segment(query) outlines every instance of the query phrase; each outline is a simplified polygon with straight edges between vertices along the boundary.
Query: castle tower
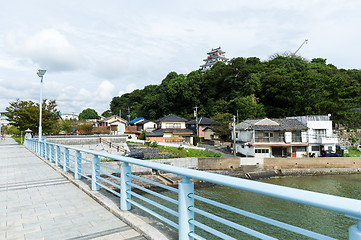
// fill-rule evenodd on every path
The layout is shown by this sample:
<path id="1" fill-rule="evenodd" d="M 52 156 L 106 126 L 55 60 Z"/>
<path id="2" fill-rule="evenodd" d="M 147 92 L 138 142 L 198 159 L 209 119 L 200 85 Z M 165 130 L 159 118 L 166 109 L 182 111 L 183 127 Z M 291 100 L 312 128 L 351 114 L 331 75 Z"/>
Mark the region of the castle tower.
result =
<path id="1" fill-rule="evenodd" d="M 227 64 L 228 58 L 225 57 L 225 52 L 221 50 L 221 47 L 217 47 L 219 48 L 212 49 L 209 53 L 206 54 L 208 55 L 207 59 L 202 60 L 206 63 L 200 66 L 202 71 L 205 72 L 205 71 L 210 69 L 216 62 L 221 61 Z"/>

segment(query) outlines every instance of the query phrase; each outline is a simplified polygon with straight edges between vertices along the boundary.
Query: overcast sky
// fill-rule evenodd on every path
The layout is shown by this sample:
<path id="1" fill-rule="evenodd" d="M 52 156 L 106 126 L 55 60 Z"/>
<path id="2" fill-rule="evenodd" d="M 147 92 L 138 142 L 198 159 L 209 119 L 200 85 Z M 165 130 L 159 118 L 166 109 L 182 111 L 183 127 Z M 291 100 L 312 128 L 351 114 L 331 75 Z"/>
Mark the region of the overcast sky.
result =
<path id="1" fill-rule="evenodd" d="M 4 110 L 8 103 L 17 99 L 39 101 L 40 78 L 35 74 L 39 68 L 47 70 L 44 79 L 44 98 L 56 100 L 61 113 L 79 113 L 86 108 L 93 108 L 100 114 L 107 109 L 112 98 L 150 84 L 159 84 L 169 72 L 188 73 L 199 68 L 208 51 L 219 46 L 225 51 L 228 58 L 241 57 L 258 57 L 262 60 L 266 60 L 273 54 L 296 50 L 306 38 L 310 41 L 297 53 L 310 60 L 317 57 L 326 58 L 327 62 L 346 69 L 361 69 L 361 33 L 360 29 L 361 17 L 361 1 L 314 0 L 310 1 L 289 0 L 223 1 L 158 1 L 153 0 L 135 1 L 108 0 L 104 1 L 86 0 L 50 0 L 1 0 L 0 5 L 0 110 Z"/>

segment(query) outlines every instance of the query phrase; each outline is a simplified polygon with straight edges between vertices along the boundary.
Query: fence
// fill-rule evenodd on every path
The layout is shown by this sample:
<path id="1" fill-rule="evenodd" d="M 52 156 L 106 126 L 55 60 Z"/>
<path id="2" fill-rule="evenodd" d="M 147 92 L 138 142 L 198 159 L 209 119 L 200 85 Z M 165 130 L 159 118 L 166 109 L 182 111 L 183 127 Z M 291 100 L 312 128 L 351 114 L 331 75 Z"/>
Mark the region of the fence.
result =
<path id="1" fill-rule="evenodd" d="M 238 234 L 224 231 L 225 227 L 231 227 L 235 232 L 247 234 L 262 239 L 276 239 L 276 238 L 242 225 L 237 222 L 218 215 L 216 211 L 222 211 L 247 217 L 276 227 L 284 230 L 315 239 L 335 239 L 324 235 L 256 214 L 216 201 L 194 194 L 194 184 L 192 179 L 198 180 L 264 195 L 293 202 L 341 213 L 348 217 L 357 219 L 357 224 L 349 227 L 349 239 L 361 239 L 361 201 L 357 200 L 297 189 L 237 178 L 222 175 L 177 167 L 114 155 L 57 144 L 46 142 L 40 142 L 35 139 L 26 139 L 25 146 L 45 159 L 60 167 L 65 171 L 71 171 L 76 179 L 85 178 L 90 181 L 92 190 L 97 190 L 101 187 L 111 192 L 120 198 L 120 210 L 130 210 L 132 206 L 141 209 L 162 221 L 178 231 L 179 239 L 207 239 L 199 233 L 207 233 L 223 239 L 237 239 Z M 177 188 L 164 185 L 132 174 L 130 165 L 136 165 L 175 174 L 182 179 Z M 121 170 L 110 168 L 111 170 L 119 173 L 120 177 L 105 173 L 103 168 L 109 168 L 101 163 L 100 158 L 109 158 L 122 162 Z M 174 193 L 177 197 L 168 196 L 140 186 L 133 181 L 143 181 Z M 219 210 L 200 209 L 195 205 L 202 202 Z M 203 219 L 211 219 L 219 223 L 217 227 L 207 225 Z M 131 188 L 140 190 L 148 194 L 144 196 Z"/>

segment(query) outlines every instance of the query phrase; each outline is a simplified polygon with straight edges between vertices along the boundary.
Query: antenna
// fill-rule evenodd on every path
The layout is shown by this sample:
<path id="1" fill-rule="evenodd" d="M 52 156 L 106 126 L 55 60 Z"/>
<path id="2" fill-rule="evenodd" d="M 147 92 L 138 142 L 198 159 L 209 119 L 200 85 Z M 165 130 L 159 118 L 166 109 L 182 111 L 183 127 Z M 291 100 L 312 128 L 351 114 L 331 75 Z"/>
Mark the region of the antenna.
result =
<path id="1" fill-rule="evenodd" d="M 302 47 L 306 42 L 307 45 L 308 40 L 307 39 L 305 40 L 304 41 L 300 46 L 291 56 L 294 57 L 296 56 L 296 54 Z"/>

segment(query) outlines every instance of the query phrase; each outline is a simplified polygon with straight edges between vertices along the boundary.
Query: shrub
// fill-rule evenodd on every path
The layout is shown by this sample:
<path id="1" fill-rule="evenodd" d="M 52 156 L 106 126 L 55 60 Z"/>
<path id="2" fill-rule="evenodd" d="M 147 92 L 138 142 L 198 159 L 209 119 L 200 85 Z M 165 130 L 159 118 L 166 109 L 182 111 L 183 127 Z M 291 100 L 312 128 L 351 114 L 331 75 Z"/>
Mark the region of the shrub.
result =
<path id="1" fill-rule="evenodd" d="M 145 133 L 147 132 L 145 130 L 143 131 L 142 132 L 139 136 L 138 138 L 141 140 L 146 140 Z"/>
<path id="2" fill-rule="evenodd" d="M 158 144 L 156 141 L 152 141 L 154 142 L 151 142 L 149 146 L 153 148 L 155 148 L 159 145 Z"/>

